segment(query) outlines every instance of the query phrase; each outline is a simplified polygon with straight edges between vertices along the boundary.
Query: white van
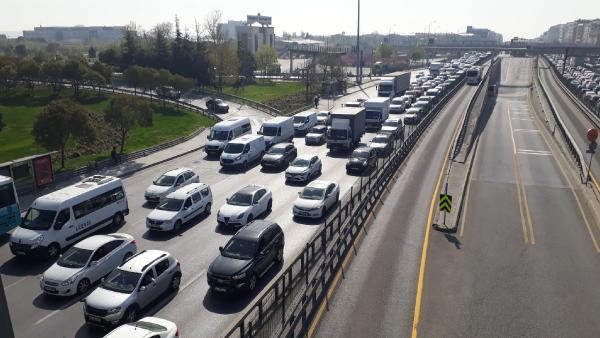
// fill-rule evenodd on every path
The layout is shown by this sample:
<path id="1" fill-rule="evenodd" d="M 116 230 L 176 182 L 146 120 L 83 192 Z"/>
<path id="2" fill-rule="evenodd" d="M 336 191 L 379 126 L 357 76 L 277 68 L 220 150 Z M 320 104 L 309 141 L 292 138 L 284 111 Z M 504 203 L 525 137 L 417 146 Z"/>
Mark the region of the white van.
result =
<path id="1" fill-rule="evenodd" d="M 267 148 L 274 144 L 285 142 L 292 142 L 294 135 L 294 126 L 293 117 L 280 116 L 271 119 L 262 123 L 262 125 L 258 134 L 263 135 L 264 137 Z"/>
<path id="2" fill-rule="evenodd" d="M 299 134 L 308 132 L 317 122 L 317 113 L 313 111 L 304 111 L 306 112 L 301 112 L 294 115 L 293 118 L 294 128 L 295 132 Z"/>
<path id="3" fill-rule="evenodd" d="M 247 134 L 251 134 L 252 131 L 250 119 L 247 117 L 235 117 L 215 124 L 211 129 L 210 133 L 207 137 L 209 141 L 205 145 L 204 149 L 207 154 L 215 156 L 220 154 L 228 142 L 236 138 Z"/>
<path id="4" fill-rule="evenodd" d="M 56 258 L 63 248 L 92 234 L 110 224 L 119 225 L 123 223 L 124 217 L 129 213 L 128 204 L 122 182 L 119 178 L 110 176 L 96 175 L 87 178 L 78 183 L 50 193 L 36 199 L 29 208 L 21 224 L 12 234 L 10 240 L 10 248 L 14 255 L 33 255 L 40 254 L 50 258 Z"/>
<path id="5" fill-rule="evenodd" d="M 220 157 L 220 163 L 222 167 L 233 167 L 240 166 L 245 169 L 250 162 L 261 159 L 266 150 L 266 146 L 264 136 L 260 135 L 245 135 L 229 142 L 223 151 Z"/>
<path id="6" fill-rule="evenodd" d="M 211 189 L 207 184 L 201 183 L 192 183 L 167 195 L 165 201 L 162 203 L 147 216 L 146 222 L 146 226 L 149 230 L 158 231 L 172 231 L 177 233 L 181 230 L 181 226 L 202 213 L 206 216 L 210 214 L 213 199 Z"/>

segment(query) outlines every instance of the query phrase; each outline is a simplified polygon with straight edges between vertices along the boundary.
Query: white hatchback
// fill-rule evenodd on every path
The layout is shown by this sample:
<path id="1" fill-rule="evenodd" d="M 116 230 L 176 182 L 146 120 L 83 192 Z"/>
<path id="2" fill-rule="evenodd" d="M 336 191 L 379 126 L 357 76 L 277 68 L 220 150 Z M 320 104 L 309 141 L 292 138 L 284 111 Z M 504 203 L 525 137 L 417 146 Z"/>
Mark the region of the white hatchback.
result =
<path id="1" fill-rule="evenodd" d="M 175 323 L 164 319 L 153 317 L 146 317 L 134 322 L 125 324 L 118 327 L 103 337 L 106 338 L 176 338 L 180 337 L 178 329 Z"/>
<path id="2" fill-rule="evenodd" d="M 45 294 L 60 296 L 71 296 L 85 293 L 89 290 L 90 286 L 113 270 L 137 252 L 137 245 L 132 235 L 121 233 L 115 233 L 107 235 L 96 235 L 78 242 L 59 257 L 58 261 L 48 268 L 43 274 L 40 281 L 40 287 Z"/>
<path id="3" fill-rule="evenodd" d="M 327 214 L 327 211 L 333 209 L 339 200 L 340 189 L 337 183 L 325 181 L 313 181 L 306 186 L 299 194 L 299 196 L 294 203 L 293 208 L 293 215 L 298 217 L 321 218 Z"/>
<path id="4" fill-rule="evenodd" d="M 227 199 L 225 204 L 220 208 L 217 214 L 217 220 L 219 225 L 224 226 L 242 226 L 248 224 L 253 220 L 271 211 L 272 207 L 272 194 L 270 190 L 263 186 L 257 185 L 249 185 L 240 190 Z"/>

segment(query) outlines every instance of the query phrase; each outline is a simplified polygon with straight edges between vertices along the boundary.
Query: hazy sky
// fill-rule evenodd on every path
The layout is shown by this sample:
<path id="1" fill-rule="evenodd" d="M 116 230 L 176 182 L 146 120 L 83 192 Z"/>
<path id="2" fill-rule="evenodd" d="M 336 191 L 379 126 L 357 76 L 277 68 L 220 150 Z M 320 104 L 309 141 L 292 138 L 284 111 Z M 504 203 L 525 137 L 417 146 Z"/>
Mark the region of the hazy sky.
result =
<path id="1" fill-rule="evenodd" d="M 296 1 L 274 0 L 105 0 L 98 1 L 78 0 L 3 0 L 0 6 L 0 31 L 19 31 L 37 26 L 74 25 L 124 25 L 132 20 L 146 29 L 159 22 L 172 21 L 176 14 L 192 33 L 195 19 L 202 21 L 206 14 L 214 9 L 221 9 L 225 19 L 242 20 L 248 14 L 260 14 L 272 16 L 277 36 L 284 32 L 308 32 L 312 34 L 332 34 L 344 31 L 348 34 L 356 34 L 356 0 L 310 0 Z M 600 17 L 600 0 L 455 0 L 402 1 L 398 0 L 363 0 L 361 8 L 361 33 L 377 32 L 385 34 L 389 32 L 401 33 L 424 32 L 432 21 L 431 32 L 464 32 L 467 25 L 491 29 L 504 35 L 505 40 L 514 36 L 530 38 L 538 36 L 551 25 L 581 18 Z"/>

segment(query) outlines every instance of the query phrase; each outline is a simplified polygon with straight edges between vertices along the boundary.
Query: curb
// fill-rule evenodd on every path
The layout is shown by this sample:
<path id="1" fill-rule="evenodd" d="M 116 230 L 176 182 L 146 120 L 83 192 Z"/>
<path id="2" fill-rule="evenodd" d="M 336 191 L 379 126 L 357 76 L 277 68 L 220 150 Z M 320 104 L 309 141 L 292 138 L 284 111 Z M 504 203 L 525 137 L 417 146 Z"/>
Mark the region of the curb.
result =
<path id="1" fill-rule="evenodd" d="M 192 153 L 196 151 L 198 151 L 204 148 L 204 145 L 184 152 L 164 159 L 156 162 L 151 163 L 129 171 L 120 174 L 115 177 L 121 178 L 124 177 L 129 176 L 135 173 L 155 166 L 172 160 Z"/>

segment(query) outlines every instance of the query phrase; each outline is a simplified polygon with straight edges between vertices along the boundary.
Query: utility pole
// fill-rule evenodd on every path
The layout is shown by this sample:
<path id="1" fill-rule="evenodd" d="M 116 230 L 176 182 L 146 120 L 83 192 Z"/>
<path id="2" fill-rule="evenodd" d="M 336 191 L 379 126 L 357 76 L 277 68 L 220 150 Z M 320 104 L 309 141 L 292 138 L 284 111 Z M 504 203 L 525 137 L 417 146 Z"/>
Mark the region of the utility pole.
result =
<path id="1" fill-rule="evenodd" d="M 356 52 L 357 58 L 356 77 L 356 81 L 359 85 L 361 82 L 360 73 L 361 67 L 361 63 L 360 42 L 360 0 L 358 0 L 358 6 L 357 27 L 357 41 Z"/>

